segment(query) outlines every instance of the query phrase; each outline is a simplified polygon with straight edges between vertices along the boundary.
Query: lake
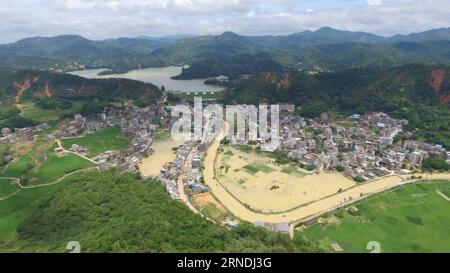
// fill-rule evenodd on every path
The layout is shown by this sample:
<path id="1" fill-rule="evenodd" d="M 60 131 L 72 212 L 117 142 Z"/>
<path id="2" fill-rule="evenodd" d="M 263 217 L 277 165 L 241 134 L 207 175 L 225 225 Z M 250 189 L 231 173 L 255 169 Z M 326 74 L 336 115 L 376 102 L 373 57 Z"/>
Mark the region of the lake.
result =
<path id="1" fill-rule="evenodd" d="M 100 72 L 107 71 L 107 69 L 94 69 L 75 71 L 69 72 L 69 74 L 75 75 L 86 78 L 94 79 L 117 78 L 121 78 L 135 80 L 153 84 L 159 87 L 164 86 L 166 91 L 191 92 L 217 92 L 222 91 L 225 89 L 219 86 L 205 85 L 204 82 L 207 79 L 183 80 L 174 80 L 170 78 L 179 75 L 182 71 L 182 67 L 178 66 L 168 66 L 170 67 L 138 69 L 122 74 L 98 75 Z"/>

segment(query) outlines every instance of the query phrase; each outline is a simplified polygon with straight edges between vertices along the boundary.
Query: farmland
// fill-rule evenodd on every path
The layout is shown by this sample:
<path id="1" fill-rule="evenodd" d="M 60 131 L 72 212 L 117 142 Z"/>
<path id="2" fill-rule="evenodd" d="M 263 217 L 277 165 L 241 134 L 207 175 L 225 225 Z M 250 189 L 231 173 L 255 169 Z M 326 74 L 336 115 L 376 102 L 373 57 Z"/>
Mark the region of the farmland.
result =
<path id="1" fill-rule="evenodd" d="M 89 156 L 92 157 L 109 150 L 115 150 L 119 151 L 125 149 L 129 146 L 129 142 L 122 137 L 120 133 L 120 129 L 116 127 L 113 127 L 88 135 L 82 137 L 64 140 L 63 143 L 64 148 L 69 149 L 74 144 L 87 148 L 89 151 Z"/>
<path id="2" fill-rule="evenodd" d="M 356 205 L 357 212 L 345 211 L 339 211 L 333 214 L 326 215 L 321 218 L 325 223 L 318 224 L 305 230 L 297 231 L 296 235 L 318 240 L 324 248 L 331 250 L 330 245 L 337 243 L 345 252 L 367 252 L 366 247 L 368 242 L 375 241 L 381 243 L 381 252 L 450 252 L 450 212 L 450 202 L 435 192 L 439 189 L 442 193 L 450 188 L 450 182 L 434 182 L 432 183 L 414 184 L 405 186 L 392 191 L 377 195 Z"/>
<path id="3" fill-rule="evenodd" d="M 23 116 L 38 122 L 47 122 L 59 120 L 64 117 L 75 114 L 80 111 L 83 105 L 83 102 L 74 102 L 71 108 L 63 110 L 58 110 L 44 109 L 30 102 L 29 103 L 18 105 L 20 109 Z"/>
<path id="4" fill-rule="evenodd" d="M 61 187 L 62 184 L 58 184 L 52 186 L 32 189 L 22 190 L 20 192 L 6 200 L 0 202 L 0 250 L 3 243 L 7 243 L 15 239 L 17 234 L 17 228 L 23 221 L 25 219 L 31 215 L 46 198 L 50 197 L 53 192 Z M 0 180 L 0 184 L 4 182 Z"/>

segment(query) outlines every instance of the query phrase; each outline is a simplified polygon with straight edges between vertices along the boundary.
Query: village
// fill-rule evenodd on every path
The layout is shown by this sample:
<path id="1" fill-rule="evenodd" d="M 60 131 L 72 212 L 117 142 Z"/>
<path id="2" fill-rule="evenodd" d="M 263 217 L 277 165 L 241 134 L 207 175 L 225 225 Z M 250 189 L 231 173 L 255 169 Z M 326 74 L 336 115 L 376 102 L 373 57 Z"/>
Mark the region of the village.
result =
<path id="1" fill-rule="evenodd" d="M 402 128 L 408 124 L 408 120 L 397 120 L 384 113 L 369 113 L 364 115 L 354 114 L 344 120 L 342 117 L 330 117 L 326 112 L 316 119 L 307 119 L 293 113 L 294 107 L 283 103 L 280 107 L 280 145 L 278 150 L 289 158 L 297 162 L 303 168 L 315 173 L 337 171 L 342 172 L 348 177 L 361 182 L 368 181 L 391 174 L 410 174 L 419 170 L 424 159 L 429 157 L 440 158 L 450 161 L 450 153 L 441 146 L 410 140 L 396 141 L 397 136 L 407 140 L 413 135 Z M 59 140 L 76 138 L 87 134 L 91 134 L 109 127 L 119 126 L 123 137 L 131 141 L 131 147 L 123 151 L 107 151 L 98 155 L 94 158 L 104 168 L 105 162 L 123 171 L 138 173 L 143 158 L 152 155 L 153 151 L 151 147 L 154 135 L 161 131 L 169 131 L 175 119 L 169 116 L 170 107 L 161 104 L 157 104 L 144 108 L 132 107 L 126 110 L 114 108 L 105 109 L 101 114 L 87 117 L 76 114 L 69 124 L 62 125 L 57 132 L 46 137 L 52 142 Z M 175 160 L 164 165 L 158 178 L 165 186 L 173 198 L 179 198 L 177 182 L 182 172 L 185 176 L 183 180 L 188 188 L 193 188 L 195 192 L 204 191 L 208 189 L 201 185 L 202 177 L 202 160 L 211 142 L 190 140 L 177 148 Z M 4 127 L 1 131 L 3 139 L 11 143 L 18 141 L 28 142 L 33 141 L 35 132 L 45 131 L 51 129 L 47 122 L 33 127 L 10 129 Z M 74 144 L 70 151 L 86 156 L 88 152 L 87 148 Z M 189 159 L 189 172 L 183 172 Z M 55 149 L 56 154 L 63 151 L 60 147 Z M 249 144 L 249 141 L 240 141 L 239 144 Z M 258 145 L 265 144 L 261 141 Z M 13 159 L 8 157 L 9 162 Z"/>
<path id="2" fill-rule="evenodd" d="M 280 122 L 280 136 L 281 142 L 280 151 L 308 170 L 317 173 L 335 171 L 343 172 L 348 177 L 361 182 L 368 181 L 391 174 L 410 174 L 420 170 L 423 160 L 429 157 L 445 159 L 450 162 L 450 153 L 441 146 L 411 140 L 401 141 L 396 140 L 412 138 L 412 134 L 402 129 L 408 124 L 408 120 L 397 120 L 384 113 L 369 113 L 364 115 L 354 114 L 348 118 L 344 119 L 342 117 L 334 118 L 325 113 L 319 118 L 307 119 L 285 112 L 282 116 Z"/>
<path id="3" fill-rule="evenodd" d="M 364 115 L 354 114 L 348 117 L 336 116 L 325 113 L 317 118 L 304 118 L 294 113 L 294 107 L 289 105 L 280 105 L 280 117 L 279 146 L 277 152 L 311 174 L 338 172 L 357 182 L 368 182 L 392 175 L 412 175 L 419 173 L 423 161 L 428 157 L 445 159 L 450 163 L 450 153 L 441 146 L 409 140 L 413 134 L 403 129 L 408 125 L 408 121 L 395 119 L 384 113 L 369 113 Z M 106 107 L 102 113 L 88 116 L 77 115 L 45 137 L 50 142 L 59 143 L 66 140 L 75 140 L 80 137 L 93 134 L 111 127 L 118 127 L 123 138 L 129 140 L 130 145 L 127 149 L 102 152 L 89 159 L 96 163 L 98 171 L 105 171 L 113 166 L 121 171 L 138 174 L 145 179 L 152 178 L 159 180 L 172 198 L 182 200 L 189 206 L 195 195 L 210 191 L 209 183 L 205 183 L 205 158 L 212 143 L 212 138 L 206 133 L 201 140 L 188 140 L 172 149 L 176 159 L 165 163 L 156 176 L 144 176 L 140 167 L 144 158 L 155 156 L 152 145 L 157 134 L 170 131 L 176 119 L 170 116 L 171 106 L 160 103 L 143 108 L 134 107 Z M 48 131 L 51 127 L 47 122 L 36 126 L 12 130 L 6 127 L 1 130 L 3 140 L 12 143 L 19 141 L 26 142 L 34 142 L 38 132 Z M 285 221 L 277 224 L 256 221 L 256 225 L 287 233 L 288 227 Z M 90 149 L 74 143 L 68 151 L 87 158 Z M 239 146 L 246 146 L 257 149 L 267 142 L 261 141 L 240 141 Z M 60 145 L 53 150 L 57 154 L 68 152 Z M 223 222 L 233 227 L 236 223 L 227 218 Z M 7 161 L 15 160 L 11 155 L 7 155 Z M 203 125 L 208 122 L 208 118 L 204 118 Z M 275 228 L 270 225 L 282 225 Z"/>

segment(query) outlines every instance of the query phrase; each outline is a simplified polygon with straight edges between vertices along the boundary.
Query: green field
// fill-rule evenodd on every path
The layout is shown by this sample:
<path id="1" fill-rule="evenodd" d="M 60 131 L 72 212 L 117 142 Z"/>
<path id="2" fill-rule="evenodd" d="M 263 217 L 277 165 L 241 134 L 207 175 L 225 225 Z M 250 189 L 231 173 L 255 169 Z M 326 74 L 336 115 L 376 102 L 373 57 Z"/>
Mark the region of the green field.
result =
<path id="1" fill-rule="evenodd" d="M 31 168 L 32 168 L 33 164 L 33 161 L 30 155 L 25 155 L 21 157 L 16 161 L 10 164 L 6 169 L 1 172 L 0 171 L 0 176 L 7 177 L 14 177 L 19 178 Z"/>
<path id="2" fill-rule="evenodd" d="M 276 170 L 268 166 L 260 164 L 250 164 L 245 166 L 244 165 L 243 170 L 246 172 L 252 175 L 254 175 L 258 172 L 270 173 L 275 171 Z"/>
<path id="3" fill-rule="evenodd" d="M 78 138 L 64 140 L 62 144 L 67 149 L 71 148 L 74 143 L 80 146 L 85 147 L 89 150 L 89 156 L 95 156 L 106 151 L 111 150 L 122 150 L 127 148 L 131 144 L 127 140 L 122 137 L 120 129 L 116 127 L 111 127 L 93 134 Z"/>
<path id="4" fill-rule="evenodd" d="M 435 190 L 450 187 L 450 182 L 433 183 L 409 185 L 374 197 L 357 205 L 359 215 L 353 216 L 348 212 L 339 212 L 326 218 L 334 220 L 324 224 L 319 224 L 302 231 L 297 231 L 297 236 L 303 236 L 319 240 L 323 247 L 330 250 L 331 243 L 337 243 L 347 252 L 369 252 L 366 248 L 368 242 L 375 241 L 381 243 L 381 252 L 450 252 L 450 202 L 437 194 Z"/>
<path id="5" fill-rule="evenodd" d="M 48 159 L 37 168 L 32 170 L 27 174 L 28 182 L 33 185 L 53 182 L 66 174 L 70 173 L 74 171 L 94 166 L 93 163 L 86 160 L 75 155 L 65 155 L 62 157 L 58 157 L 52 152 L 47 155 Z"/>
<path id="6" fill-rule="evenodd" d="M 287 167 L 283 168 L 281 172 L 300 178 L 304 178 L 302 177 L 306 176 L 306 173 L 305 173 L 298 168 L 298 167 L 294 165 L 290 165 Z"/>
<path id="7" fill-rule="evenodd" d="M 57 110 L 43 109 L 37 106 L 32 103 L 27 103 L 21 106 L 21 111 L 23 116 L 30 119 L 40 122 L 44 122 L 55 121 L 60 119 L 65 116 L 74 114 L 78 113 L 81 109 L 84 103 L 82 102 L 74 102 L 71 108 L 63 110 Z"/>
<path id="8" fill-rule="evenodd" d="M 4 201 L 0 201 L 0 253 L 2 248 L 2 244 L 12 241 L 16 238 L 17 231 L 17 227 L 38 208 L 39 204 L 48 197 L 56 190 L 60 188 L 62 184 L 57 184 L 57 185 L 46 187 L 32 189 L 22 190 L 17 194 Z"/>
<path id="9" fill-rule="evenodd" d="M 224 152 L 224 155 L 227 156 L 232 156 L 235 154 L 230 150 L 228 150 Z"/>
<path id="10" fill-rule="evenodd" d="M 82 158 L 75 155 L 65 155 L 61 157 L 58 157 L 53 153 L 54 145 L 45 151 L 45 155 L 37 155 L 36 152 L 21 156 L 18 160 L 13 163 L 2 173 L 0 173 L 0 177 L 13 177 L 20 178 L 22 182 L 31 185 L 50 183 L 71 172 L 93 166 L 92 163 Z"/>
<path id="11" fill-rule="evenodd" d="M 244 171 L 252 175 L 255 175 L 258 171 L 259 173 L 259 168 L 255 165 L 248 165 L 243 167 Z"/>
<path id="12" fill-rule="evenodd" d="M 200 209 L 202 213 L 208 217 L 217 221 L 222 221 L 226 218 L 226 214 L 212 204 L 208 204 Z"/>
<path id="13" fill-rule="evenodd" d="M 439 189 L 439 191 L 449 198 L 450 198 L 450 184 L 446 184 L 448 185 L 441 186 Z"/>
<path id="14" fill-rule="evenodd" d="M 14 181 L 7 179 L 0 178 L 0 198 L 3 197 L 5 197 L 17 191 L 19 188 L 15 182 L 14 184 Z"/>

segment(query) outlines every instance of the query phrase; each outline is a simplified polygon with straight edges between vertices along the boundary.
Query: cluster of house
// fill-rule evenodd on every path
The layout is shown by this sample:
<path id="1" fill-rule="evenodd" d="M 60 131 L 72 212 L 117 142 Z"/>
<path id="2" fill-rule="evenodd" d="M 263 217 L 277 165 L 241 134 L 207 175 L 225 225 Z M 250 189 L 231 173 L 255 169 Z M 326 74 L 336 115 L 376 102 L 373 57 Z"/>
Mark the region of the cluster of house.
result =
<path id="1" fill-rule="evenodd" d="M 49 129 L 50 129 L 50 125 L 47 124 L 49 123 L 43 123 L 36 126 L 32 126 L 23 128 L 15 128 L 13 133 L 13 131 L 9 128 L 5 128 L 7 127 L 1 129 L 1 133 L 2 139 L 6 140 L 10 143 L 14 143 L 18 141 L 29 142 L 34 140 L 34 132 L 45 131 Z"/>
<path id="2" fill-rule="evenodd" d="M 77 153 L 84 156 L 87 156 L 89 152 L 89 150 L 85 147 L 75 144 L 73 144 L 71 148 L 68 149 L 71 151 Z M 57 154 L 60 148 L 56 148 L 55 151 Z"/>
<path id="3" fill-rule="evenodd" d="M 116 111 L 115 116 L 121 129 L 122 136 L 127 139 L 131 139 L 131 146 L 117 155 L 113 160 L 117 167 L 122 171 L 134 172 L 135 173 L 139 172 L 139 166 L 141 163 L 143 158 L 153 154 L 151 147 L 155 133 L 160 130 L 170 128 L 172 121 L 169 119 L 165 118 L 167 114 L 164 106 L 158 105 L 153 105 L 145 108 L 134 108 L 125 112 L 123 111 Z M 107 161 L 110 156 L 109 154 L 103 155 Z"/>
<path id="4" fill-rule="evenodd" d="M 77 137 L 83 134 L 92 134 L 98 131 L 106 128 L 112 125 L 107 122 L 106 113 L 102 113 L 100 120 L 96 117 L 92 117 L 90 118 L 84 117 L 80 114 L 75 114 L 73 120 L 68 123 L 70 124 L 65 124 L 61 125 L 59 132 L 54 135 L 49 136 L 50 139 L 65 139 Z"/>
<path id="5" fill-rule="evenodd" d="M 175 160 L 164 165 L 158 178 L 165 186 L 172 198 L 177 199 L 181 198 L 178 186 L 178 180 L 182 182 L 185 189 L 189 189 L 194 193 L 199 193 L 209 191 L 208 187 L 202 185 L 203 180 L 202 165 L 202 159 L 207 151 L 208 145 L 199 141 L 189 140 L 177 148 L 176 156 Z"/>
<path id="6" fill-rule="evenodd" d="M 210 190 L 209 187 L 205 186 L 203 175 L 203 159 L 206 155 L 206 152 L 208 148 L 208 143 L 197 142 L 196 145 L 191 154 L 190 160 L 188 161 L 187 170 L 185 174 L 183 179 L 182 179 L 185 190 L 186 189 L 193 194 L 208 192 Z"/>
<path id="7" fill-rule="evenodd" d="M 165 106 L 161 102 L 145 108 L 130 107 L 125 109 L 117 107 L 106 108 L 102 114 L 85 117 L 77 113 L 69 123 L 61 125 L 58 131 L 48 136 L 48 140 L 52 142 L 61 139 L 67 139 L 76 138 L 87 134 L 91 134 L 109 127 L 119 126 L 123 137 L 130 140 L 131 146 L 127 149 L 123 151 L 108 151 L 98 155 L 96 159 L 103 168 L 108 163 L 117 166 L 121 171 L 138 172 L 138 167 L 144 157 L 150 155 L 153 151 L 150 147 L 152 142 L 153 136 L 158 130 L 170 128 L 174 121 L 166 118 L 167 114 Z M 18 141 L 33 141 L 35 131 L 47 131 L 51 127 L 46 123 L 35 126 L 17 129 L 13 132 L 8 128 L 1 129 L 2 138 L 12 143 Z M 89 152 L 87 148 L 74 144 L 69 150 L 86 156 Z M 61 149 L 56 148 L 54 153 L 62 153 Z"/>
<path id="8" fill-rule="evenodd" d="M 437 157 L 449 160 L 450 154 L 442 146 L 434 145 L 413 141 L 395 142 L 395 137 L 400 134 L 406 137 L 412 136 L 407 132 L 403 132 L 403 126 L 408 124 L 408 120 L 397 120 L 384 113 L 370 113 L 363 116 L 355 114 L 348 119 L 338 118 L 331 118 L 326 114 L 322 114 L 320 118 L 306 119 L 296 115 L 285 113 L 280 117 L 280 150 L 288 156 L 311 170 L 318 172 L 337 169 L 344 172 L 346 176 L 356 179 L 368 180 L 394 173 L 406 174 L 421 166 L 423 159 L 430 157 Z"/>

